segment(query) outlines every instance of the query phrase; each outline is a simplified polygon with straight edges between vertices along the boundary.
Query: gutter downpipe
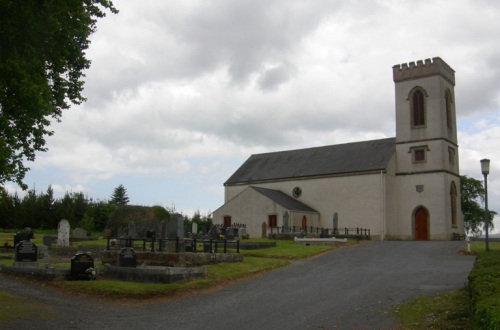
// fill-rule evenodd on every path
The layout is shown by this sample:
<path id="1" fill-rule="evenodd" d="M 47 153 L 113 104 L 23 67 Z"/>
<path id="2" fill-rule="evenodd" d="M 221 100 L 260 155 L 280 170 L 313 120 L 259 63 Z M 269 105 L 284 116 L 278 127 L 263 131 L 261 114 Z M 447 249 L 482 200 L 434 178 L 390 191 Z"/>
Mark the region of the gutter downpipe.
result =
<path id="1" fill-rule="evenodd" d="M 385 216 L 386 210 L 385 195 L 385 183 L 383 171 L 382 169 L 380 172 L 380 176 L 381 184 L 380 182 L 381 196 L 381 200 L 380 225 L 380 240 L 384 242 L 385 230 Z"/>

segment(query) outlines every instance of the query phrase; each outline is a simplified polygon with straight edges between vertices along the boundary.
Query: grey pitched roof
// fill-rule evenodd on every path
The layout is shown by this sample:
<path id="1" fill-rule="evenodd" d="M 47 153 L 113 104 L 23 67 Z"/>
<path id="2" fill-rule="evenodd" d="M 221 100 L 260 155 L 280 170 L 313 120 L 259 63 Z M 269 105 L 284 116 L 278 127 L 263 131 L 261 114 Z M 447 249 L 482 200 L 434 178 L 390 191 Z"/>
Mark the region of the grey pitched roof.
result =
<path id="1" fill-rule="evenodd" d="M 281 191 L 277 190 L 270 189 L 258 187 L 250 187 L 253 189 L 272 200 L 278 204 L 282 206 L 291 211 L 318 212 L 307 205 L 295 199 Z"/>
<path id="2" fill-rule="evenodd" d="M 234 174 L 224 184 L 248 183 L 262 181 L 270 181 L 280 179 L 288 179 L 309 177 L 378 170 L 383 170 L 387 168 L 388 163 L 395 151 L 395 138 L 384 139 L 350 143 L 302 149 L 251 155 Z"/>

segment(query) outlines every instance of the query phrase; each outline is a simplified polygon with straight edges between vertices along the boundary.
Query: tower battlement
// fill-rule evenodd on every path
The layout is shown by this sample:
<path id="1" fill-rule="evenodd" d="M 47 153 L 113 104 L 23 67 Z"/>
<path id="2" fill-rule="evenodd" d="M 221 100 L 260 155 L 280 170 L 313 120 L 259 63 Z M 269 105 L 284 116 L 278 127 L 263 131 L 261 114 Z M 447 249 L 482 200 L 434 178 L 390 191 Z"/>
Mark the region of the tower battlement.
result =
<path id="1" fill-rule="evenodd" d="M 439 57 L 435 57 L 431 59 L 429 58 L 424 61 L 420 60 L 416 62 L 414 62 L 399 64 L 393 66 L 393 78 L 394 82 L 398 82 L 408 80 L 420 78 L 428 76 L 439 75 L 443 76 L 447 80 L 454 86 L 455 84 L 455 71 Z"/>

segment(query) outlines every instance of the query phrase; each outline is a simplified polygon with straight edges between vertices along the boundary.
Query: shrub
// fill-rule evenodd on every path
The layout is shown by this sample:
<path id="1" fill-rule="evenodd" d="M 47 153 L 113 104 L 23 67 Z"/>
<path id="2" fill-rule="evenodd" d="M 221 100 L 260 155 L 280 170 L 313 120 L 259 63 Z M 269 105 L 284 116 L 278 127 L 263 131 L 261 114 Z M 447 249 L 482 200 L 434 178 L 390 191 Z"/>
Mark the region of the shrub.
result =
<path id="1" fill-rule="evenodd" d="M 500 329 L 500 251 L 490 251 L 478 254 L 474 267 L 469 276 L 469 285 L 471 300 L 473 329 Z"/>

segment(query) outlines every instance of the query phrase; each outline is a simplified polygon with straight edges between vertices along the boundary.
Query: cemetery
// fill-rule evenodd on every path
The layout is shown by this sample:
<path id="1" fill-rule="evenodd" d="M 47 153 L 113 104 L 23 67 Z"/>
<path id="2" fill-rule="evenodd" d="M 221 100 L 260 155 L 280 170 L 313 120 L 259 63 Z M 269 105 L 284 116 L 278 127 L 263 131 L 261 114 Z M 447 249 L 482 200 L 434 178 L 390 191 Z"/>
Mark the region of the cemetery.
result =
<path id="1" fill-rule="evenodd" d="M 168 222 L 163 221 L 156 226 L 149 225 L 147 230 L 141 226 L 137 226 L 132 222 L 128 223 L 125 229 L 115 230 L 121 236 L 112 236 L 113 230 L 106 230 L 104 234 L 107 242 L 104 246 L 85 245 L 85 247 L 77 243 L 87 241 L 96 241 L 97 237 L 90 237 L 82 227 L 71 230 L 69 222 L 63 218 L 58 225 L 57 235 L 43 235 L 42 244 L 36 244 L 31 241 L 35 236 L 29 227 L 13 235 L 13 245 L 4 244 L 2 252 L 12 252 L 13 265 L 0 264 L 0 272 L 8 274 L 22 275 L 49 280 L 96 280 L 100 274 L 104 278 L 113 278 L 127 281 L 165 283 L 169 283 L 207 275 L 207 264 L 243 262 L 243 254 L 239 254 L 239 231 L 244 236 L 244 230 L 227 230 L 227 236 L 221 235 L 221 227 L 203 228 L 199 234 L 196 226 L 185 228 L 182 215 L 174 214 Z M 61 267 L 60 264 L 69 264 L 69 267 Z M 136 234 L 146 232 L 144 236 Z"/>

